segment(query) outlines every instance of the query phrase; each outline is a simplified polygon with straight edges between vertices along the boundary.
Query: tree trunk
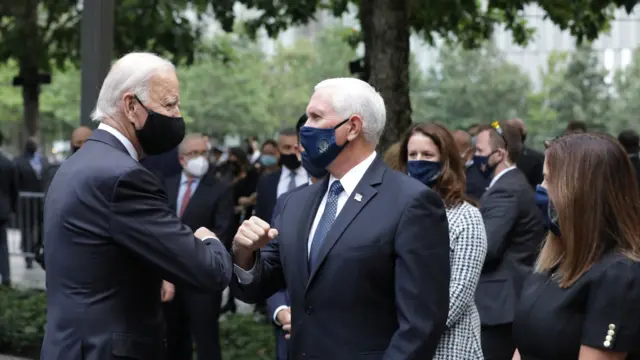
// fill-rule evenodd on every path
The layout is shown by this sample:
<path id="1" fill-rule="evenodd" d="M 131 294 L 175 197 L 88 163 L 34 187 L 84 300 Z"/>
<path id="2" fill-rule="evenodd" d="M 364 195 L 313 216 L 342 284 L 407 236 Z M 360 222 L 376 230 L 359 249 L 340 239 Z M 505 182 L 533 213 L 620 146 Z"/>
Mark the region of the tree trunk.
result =
<path id="1" fill-rule="evenodd" d="M 26 79 L 34 79 L 24 83 L 23 88 L 22 87 L 23 100 L 24 134 L 23 138 L 34 137 L 39 138 L 40 134 L 40 122 L 39 101 L 40 87 L 37 83 L 37 78 L 38 72 L 32 69 L 31 74 L 27 75 L 28 69 L 26 73 L 21 71 L 21 75 Z"/>
<path id="2" fill-rule="evenodd" d="M 40 54 L 39 47 L 37 21 L 37 0 L 29 0 L 24 2 L 23 12 L 20 21 L 21 34 L 25 44 L 20 55 L 20 75 L 24 82 L 22 86 L 23 102 L 24 129 L 22 138 L 23 142 L 29 137 L 39 137 L 40 129 L 39 100 L 39 96 L 40 90 L 38 82 L 38 62 Z"/>
<path id="3" fill-rule="evenodd" d="M 368 81 L 382 96 L 385 102 L 387 111 L 387 119 L 386 126 L 378 147 L 379 152 L 385 151 L 389 146 L 398 141 L 411 124 L 411 107 L 409 93 L 410 30 L 408 23 L 408 0 L 362 0 L 360 4 L 360 20 L 365 48 L 365 62 L 369 75 Z"/>

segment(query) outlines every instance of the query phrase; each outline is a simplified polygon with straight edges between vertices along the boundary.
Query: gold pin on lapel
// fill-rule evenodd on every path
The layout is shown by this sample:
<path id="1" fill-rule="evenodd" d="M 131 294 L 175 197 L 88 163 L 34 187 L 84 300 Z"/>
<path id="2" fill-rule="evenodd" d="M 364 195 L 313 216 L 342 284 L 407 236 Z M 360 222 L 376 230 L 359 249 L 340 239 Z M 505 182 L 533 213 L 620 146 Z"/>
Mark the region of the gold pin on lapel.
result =
<path id="1" fill-rule="evenodd" d="M 355 200 L 359 202 L 362 200 L 362 195 L 358 193 L 356 193 L 354 197 Z"/>

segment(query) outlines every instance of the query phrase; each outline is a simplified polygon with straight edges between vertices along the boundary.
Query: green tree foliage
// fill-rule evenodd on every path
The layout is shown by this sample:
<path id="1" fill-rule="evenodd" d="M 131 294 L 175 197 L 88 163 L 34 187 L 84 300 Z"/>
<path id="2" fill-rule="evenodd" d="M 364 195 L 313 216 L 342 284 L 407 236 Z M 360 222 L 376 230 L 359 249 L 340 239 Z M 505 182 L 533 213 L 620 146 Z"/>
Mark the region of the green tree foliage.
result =
<path id="1" fill-rule="evenodd" d="M 612 107 L 611 117 L 611 121 L 608 122 L 610 130 L 615 133 L 628 128 L 640 129 L 640 100 L 640 49 L 636 49 L 633 55 L 633 61 L 625 68 L 621 70 L 616 74 L 614 83 L 615 85 L 614 103 Z"/>
<path id="2" fill-rule="evenodd" d="M 638 1 L 632 0 L 591 1 L 587 0 L 544 0 L 532 1 L 510 0 L 477 1 L 419 0 L 374 0 L 366 1 L 334 0 L 323 2 L 315 0 L 287 0 L 275 2 L 271 1 L 239 0 L 249 8 L 260 10 L 260 15 L 247 24 L 252 33 L 263 27 L 271 37 L 289 27 L 306 23 L 313 18 L 318 10 L 326 9 L 339 16 L 346 12 L 351 4 L 357 5 L 365 52 L 365 62 L 368 69 L 368 81 L 381 93 L 387 104 L 388 121 L 381 143 L 383 149 L 391 144 L 411 124 L 411 108 L 409 82 L 409 38 L 411 31 L 419 33 L 430 42 L 437 38 L 443 38 L 459 42 L 467 48 L 475 48 L 491 37 L 496 25 L 503 25 L 511 32 L 516 43 L 524 44 L 533 36 L 534 29 L 528 26 L 523 8 L 528 5 L 538 5 L 544 10 L 547 18 L 576 37 L 578 42 L 596 39 L 600 32 L 607 29 L 615 8 L 624 7 L 629 13 Z M 228 4 L 231 0 L 194 0 L 199 3 Z M 233 13 L 216 14 L 219 19 L 232 22 Z"/>
<path id="3" fill-rule="evenodd" d="M 415 122 L 440 122 L 451 128 L 465 128 L 474 123 L 484 123 L 511 117 L 524 117 L 527 111 L 527 97 L 531 90 L 530 78 L 515 65 L 509 63 L 495 47 L 490 44 L 486 44 L 476 50 L 465 50 L 458 46 L 444 46 L 439 51 L 437 65 L 429 70 L 418 88 L 412 88 L 412 99 L 414 110 L 413 118 Z"/>
<path id="4" fill-rule="evenodd" d="M 549 90 L 550 107 L 554 109 L 557 114 L 556 121 L 559 126 L 565 126 L 571 121 L 584 121 L 593 129 L 604 129 L 603 125 L 611 109 L 612 103 L 612 87 L 606 83 L 607 71 L 600 64 L 597 54 L 589 46 L 585 46 L 572 53 L 564 68 L 558 69 L 562 76 L 555 76 L 562 81 L 556 81 Z"/>
<path id="5" fill-rule="evenodd" d="M 301 40 L 289 47 L 277 43 L 275 55 L 267 56 L 258 45 L 240 32 L 236 34 L 220 34 L 204 43 L 199 49 L 191 66 L 184 65 L 178 67 L 181 92 L 181 109 L 191 131 L 199 131 L 220 137 L 227 134 L 252 135 L 272 135 L 279 127 L 292 127 L 305 109 L 314 85 L 327 77 L 348 76 L 347 62 L 355 56 L 355 52 L 344 39 L 352 33 L 351 29 L 339 27 L 325 31 L 315 41 Z M 79 124 L 80 85 L 80 71 L 72 66 L 67 66 L 62 70 L 54 70 L 52 84 L 43 86 L 41 94 L 42 130 L 45 140 L 67 139 L 72 129 Z M 22 102 L 20 89 L 9 85 L 19 66 L 11 61 L 0 67 L 0 110 L 4 115 L 0 122 L 11 143 L 17 146 L 20 127 Z"/>

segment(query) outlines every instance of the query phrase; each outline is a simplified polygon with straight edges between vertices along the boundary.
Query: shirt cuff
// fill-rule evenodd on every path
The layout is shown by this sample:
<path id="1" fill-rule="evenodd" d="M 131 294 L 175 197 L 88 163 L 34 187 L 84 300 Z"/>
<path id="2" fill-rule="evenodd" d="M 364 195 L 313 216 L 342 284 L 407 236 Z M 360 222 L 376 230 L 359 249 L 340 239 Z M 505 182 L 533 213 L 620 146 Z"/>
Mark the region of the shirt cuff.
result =
<path id="1" fill-rule="evenodd" d="M 238 281 L 241 285 L 245 285 L 250 284 L 253 280 L 256 273 L 256 266 L 254 262 L 254 265 L 251 270 L 248 271 L 243 269 L 235 264 L 234 265 L 234 272 L 236 275 L 238 279 Z"/>
<path id="2" fill-rule="evenodd" d="M 273 322 L 279 327 L 283 326 L 279 323 L 277 319 L 277 315 L 281 310 L 286 309 L 289 307 L 285 305 L 282 305 L 277 308 L 276 309 L 273 314 Z"/>
<path id="3" fill-rule="evenodd" d="M 212 240 L 221 241 L 218 238 L 214 237 L 213 237 L 209 236 L 211 237 L 206 237 L 201 240 L 202 241 L 208 240 Z"/>

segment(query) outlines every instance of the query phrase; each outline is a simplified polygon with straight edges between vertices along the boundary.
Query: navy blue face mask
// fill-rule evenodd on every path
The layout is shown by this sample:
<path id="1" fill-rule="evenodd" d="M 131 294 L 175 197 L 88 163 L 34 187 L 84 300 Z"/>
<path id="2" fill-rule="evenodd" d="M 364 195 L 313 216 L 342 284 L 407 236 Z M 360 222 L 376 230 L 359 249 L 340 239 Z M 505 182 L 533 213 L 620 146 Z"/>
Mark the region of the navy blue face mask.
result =
<path id="1" fill-rule="evenodd" d="M 431 187 L 435 184 L 437 180 L 440 175 L 441 167 L 441 163 L 432 161 L 422 160 L 411 160 L 407 162 L 407 172 L 409 176 L 414 178 L 418 180 L 427 186 Z"/>
<path id="2" fill-rule="evenodd" d="M 489 163 L 489 158 L 496 152 L 492 152 L 489 156 L 485 156 L 475 155 L 473 157 L 474 166 L 475 166 L 479 169 L 481 173 L 485 178 L 489 178 L 494 173 L 496 166 L 496 165 L 491 166 Z"/>
<path id="3" fill-rule="evenodd" d="M 341 146 L 336 143 L 336 130 L 343 125 L 348 122 L 348 118 L 332 128 L 316 128 L 307 126 L 303 126 L 300 130 L 300 142 L 305 151 L 309 164 L 318 169 L 324 169 L 332 163 L 344 148 L 347 143 Z"/>
<path id="4" fill-rule="evenodd" d="M 548 211 L 549 231 L 550 231 L 557 237 L 561 237 L 561 233 L 559 225 L 558 216 L 554 205 L 552 201 L 549 201 Z"/>
<path id="5" fill-rule="evenodd" d="M 557 214 L 553 205 L 548 196 L 548 193 L 546 189 L 540 185 L 537 185 L 536 188 L 535 200 L 538 207 L 545 221 L 547 227 L 555 236 L 560 237 L 560 231 Z"/>
<path id="6" fill-rule="evenodd" d="M 301 152 L 302 161 L 302 165 L 305 170 L 310 176 L 315 178 L 318 179 L 323 178 L 328 172 L 326 169 L 322 168 L 318 168 L 311 164 L 309 157 L 306 152 Z"/>

